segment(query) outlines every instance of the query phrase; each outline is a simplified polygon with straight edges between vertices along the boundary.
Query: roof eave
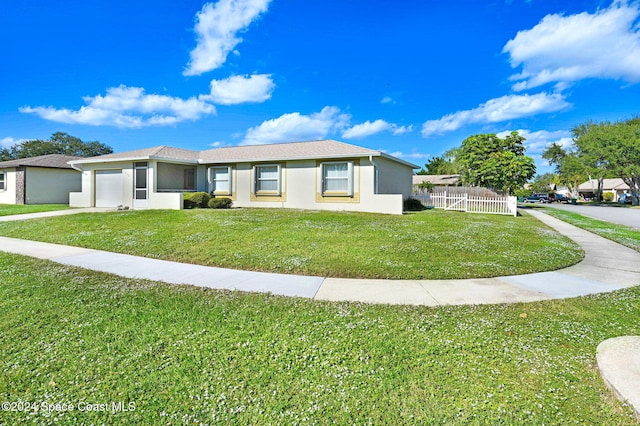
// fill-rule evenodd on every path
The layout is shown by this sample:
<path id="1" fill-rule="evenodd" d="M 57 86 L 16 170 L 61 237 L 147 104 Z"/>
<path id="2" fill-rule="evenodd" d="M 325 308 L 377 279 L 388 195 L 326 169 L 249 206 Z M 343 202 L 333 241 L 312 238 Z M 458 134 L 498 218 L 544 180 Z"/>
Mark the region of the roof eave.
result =
<path id="1" fill-rule="evenodd" d="M 77 160 L 68 162 L 72 167 L 76 165 L 87 164 L 100 164 L 137 161 L 148 161 L 152 160 L 157 161 L 164 161 L 176 163 L 190 164 L 199 165 L 201 160 L 197 159 L 178 159 L 166 157 L 150 155 L 146 156 L 137 156 L 127 157 L 108 159 L 103 159 L 99 158 L 83 160 Z"/>

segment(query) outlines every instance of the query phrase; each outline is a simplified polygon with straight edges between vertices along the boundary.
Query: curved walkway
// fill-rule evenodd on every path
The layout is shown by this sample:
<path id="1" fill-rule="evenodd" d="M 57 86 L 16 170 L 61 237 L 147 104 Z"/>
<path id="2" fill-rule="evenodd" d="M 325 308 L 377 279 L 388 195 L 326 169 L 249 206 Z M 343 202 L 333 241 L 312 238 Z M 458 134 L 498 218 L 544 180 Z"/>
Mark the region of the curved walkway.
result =
<path id="1" fill-rule="evenodd" d="M 447 280 L 390 280 L 326 278 L 234 270 L 173 262 L 76 247 L 0 237 L 0 250 L 50 260 L 63 264 L 116 274 L 124 277 L 154 280 L 175 284 L 185 284 L 220 289 L 261 292 L 331 301 L 353 301 L 369 303 L 437 306 L 447 305 L 514 303 L 573 297 L 616 290 L 640 284 L 640 253 L 537 211 L 527 212 L 578 243 L 585 252 L 585 259 L 577 265 L 556 271 L 492 278 Z M 77 209 L 72 210 L 3 217 L 4 220 L 16 220 L 56 215 L 103 211 L 99 209 Z"/>

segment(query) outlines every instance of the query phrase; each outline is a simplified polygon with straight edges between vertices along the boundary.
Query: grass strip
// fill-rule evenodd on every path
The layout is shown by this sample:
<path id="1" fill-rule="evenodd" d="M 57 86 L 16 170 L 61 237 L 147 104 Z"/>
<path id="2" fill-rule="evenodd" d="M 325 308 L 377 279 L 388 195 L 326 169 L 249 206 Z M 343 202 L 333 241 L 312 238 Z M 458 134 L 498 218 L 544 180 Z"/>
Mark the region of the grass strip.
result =
<path id="1" fill-rule="evenodd" d="M 33 213 L 53 211 L 69 209 L 69 206 L 64 204 L 52 204 L 30 205 L 20 205 L 0 204 L 0 216 L 5 216 L 12 215 Z"/>
<path id="2" fill-rule="evenodd" d="M 575 213 L 552 208 L 545 208 L 544 212 L 552 216 L 578 227 L 601 236 L 608 239 L 619 243 L 640 252 L 640 231 L 626 226 L 591 218 Z"/>
<path id="3" fill-rule="evenodd" d="M 429 279 L 475 278 L 522 274 L 559 269 L 576 263 L 582 259 L 582 251 L 577 245 L 529 215 L 518 217 L 469 214 L 436 210 L 398 216 L 359 213 L 270 209 L 196 210 L 178 211 L 128 211 L 105 213 L 92 213 L 0 224 L 0 235 L 103 250 L 174 261 L 238 269 L 307 275 L 354 278 Z"/>

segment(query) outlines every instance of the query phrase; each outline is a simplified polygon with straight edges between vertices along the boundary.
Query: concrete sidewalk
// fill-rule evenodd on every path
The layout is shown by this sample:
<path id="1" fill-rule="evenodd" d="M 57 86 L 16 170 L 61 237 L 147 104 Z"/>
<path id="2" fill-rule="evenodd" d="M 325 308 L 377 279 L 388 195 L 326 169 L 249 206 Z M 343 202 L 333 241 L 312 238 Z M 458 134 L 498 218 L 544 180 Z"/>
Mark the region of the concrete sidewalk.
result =
<path id="1" fill-rule="evenodd" d="M 530 214 L 577 242 L 585 252 L 585 259 L 577 265 L 556 271 L 492 278 L 449 280 L 391 280 L 327 278 L 244 271 L 173 262 L 89 249 L 0 237 L 0 250 L 39 258 L 98 271 L 107 272 L 126 277 L 154 280 L 175 284 L 185 284 L 211 288 L 270 293 L 279 295 L 312 298 L 317 300 L 437 306 L 446 305 L 513 303 L 572 297 L 616 290 L 640 284 L 640 253 L 532 209 Z M 105 209 L 76 209 L 7 217 L 14 220 L 90 212 L 99 212 Z"/>

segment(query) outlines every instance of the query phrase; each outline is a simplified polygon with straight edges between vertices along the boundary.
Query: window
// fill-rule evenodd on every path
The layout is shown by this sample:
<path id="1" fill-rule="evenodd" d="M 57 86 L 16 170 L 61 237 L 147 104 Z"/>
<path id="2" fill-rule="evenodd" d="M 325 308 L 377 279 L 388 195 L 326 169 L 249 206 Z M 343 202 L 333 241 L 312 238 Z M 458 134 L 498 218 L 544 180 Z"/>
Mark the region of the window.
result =
<path id="1" fill-rule="evenodd" d="M 353 196 L 354 191 L 353 188 L 353 162 L 331 162 L 331 163 L 322 163 L 322 196 Z"/>
<path id="2" fill-rule="evenodd" d="M 135 197 L 133 197 L 137 200 L 147 200 L 147 180 L 148 162 L 136 162 L 134 165 Z"/>
<path id="3" fill-rule="evenodd" d="M 232 195 L 231 182 L 231 166 L 224 166 L 222 167 L 214 167 L 210 168 L 210 192 L 216 195 Z"/>
<path id="4" fill-rule="evenodd" d="M 256 195 L 280 195 L 281 191 L 281 170 L 280 165 L 258 165 L 254 167 L 254 186 Z"/>
<path id="5" fill-rule="evenodd" d="M 5 172 L 0 172 L 0 191 L 2 191 L 6 190 L 5 177 L 6 176 Z"/>

